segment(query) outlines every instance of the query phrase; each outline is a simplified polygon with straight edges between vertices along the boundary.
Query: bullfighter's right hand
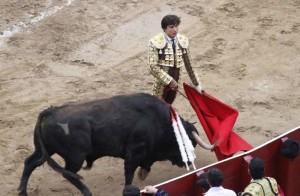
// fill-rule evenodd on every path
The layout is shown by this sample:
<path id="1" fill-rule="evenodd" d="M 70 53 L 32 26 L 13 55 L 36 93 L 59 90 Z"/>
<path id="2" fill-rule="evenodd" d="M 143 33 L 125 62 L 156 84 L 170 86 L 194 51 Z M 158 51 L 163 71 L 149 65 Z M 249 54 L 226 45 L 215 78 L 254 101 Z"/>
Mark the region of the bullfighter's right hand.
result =
<path id="1" fill-rule="evenodd" d="M 178 84 L 173 78 L 169 84 L 170 89 L 175 90 L 179 89 L 178 88 Z"/>

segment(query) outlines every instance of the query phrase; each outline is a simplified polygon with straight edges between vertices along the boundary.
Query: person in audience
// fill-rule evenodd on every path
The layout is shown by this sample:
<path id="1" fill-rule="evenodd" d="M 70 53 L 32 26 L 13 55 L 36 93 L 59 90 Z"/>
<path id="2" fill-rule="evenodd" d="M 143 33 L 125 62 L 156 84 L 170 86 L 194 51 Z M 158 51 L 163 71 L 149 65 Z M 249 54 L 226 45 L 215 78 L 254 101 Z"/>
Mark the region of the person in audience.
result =
<path id="1" fill-rule="evenodd" d="M 207 173 L 207 181 L 210 186 L 210 189 L 206 192 L 205 196 L 236 196 L 236 193 L 232 190 L 222 187 L 222 185 L 224 178 L 223 173 L 220 169 L 216 168 L 211 168 Z"/>
<path id="2" fill-rule="evenodd" d="M 155 196 L 168 196 L 170 195 L 166 192 L 164 190 L 155 188 L 154 186 L 149 185 L 144 188 L 146 192 L 146 193 L 150 193 L 154 195 Z"/>
<path id="3" fill-rule="evenodd" d="M 123 196 L 140 196 L 140 189 L 137 187 L 133 185 L 126 185 L 123 190 Z"/>
<path id="4" fill-rule="evenodd" d="M 140 196 L 140 190 L 137 186 L 131 185 L 126 185 L 124 189 L 123 190 L 123 196 Z M 169 196 L 168 193 L 161 189 L 156 188 L 153 186 L 149 185 L 144 188 L 145 189 L 145 193 L 152 194 L 154 195 L 152 196 Z"/>
<path id="5" fill-rule="evenodd" d="M 254 157 L 250 160 L 249 167 L 249 173 L 252 179 L 249 184 L 240 195 L 245 196 L 259 196 L 263 195 L 268 196 L 279 195 L 277 182 L 274 178 L 270 177 L 265 177 L 265 172 L 264 163 L 262 159 L 258 157 Z"/>
<path id="6" fill-rule="evenodd" d="M 287 158 L 294 159 L 299 155 L 300 147 L 300 143 L 297 141 L 293 139 L 289 138 L 288 139 L 284 141 L 281 149 L 281 154 L 287 157 Z"/>
<path id="7" fill-rule="evenodd" d="M 199 178 L 197 182 L 197 186 L 201 188 L 202 188 L 202 189 L 204 193 L 208 191 L 210 187 L 210 186 L 207 181 L 207 173 L 203 172 L 205 173 L 201 173 L 199 176 Z"/>

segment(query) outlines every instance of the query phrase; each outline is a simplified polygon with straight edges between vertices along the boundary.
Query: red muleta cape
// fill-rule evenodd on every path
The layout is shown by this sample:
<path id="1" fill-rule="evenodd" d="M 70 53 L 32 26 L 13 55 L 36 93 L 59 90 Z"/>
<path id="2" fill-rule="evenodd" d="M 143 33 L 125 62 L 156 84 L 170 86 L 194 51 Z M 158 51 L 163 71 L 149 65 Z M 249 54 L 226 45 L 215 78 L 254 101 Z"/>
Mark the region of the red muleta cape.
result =
<path id="1" fill-rule="evenodd" d="M 186 94 L 193 108 L 196 113 L 201 124 L 211 144 L 215 143 L 217 140 L 217 144 L 215 150 L 216 156 L 219 161 L 232 156 L 234 154 L 239 151 L 246 151 L 252 149 L 253 147 L 239 136 L 233 131 L 232 131 L 238 115 L 238 111 L 227 105 L 223 103 L 217 99 L 206 93 L 200 93 L 190 86 L 184 83 L 183 85 Z"/>

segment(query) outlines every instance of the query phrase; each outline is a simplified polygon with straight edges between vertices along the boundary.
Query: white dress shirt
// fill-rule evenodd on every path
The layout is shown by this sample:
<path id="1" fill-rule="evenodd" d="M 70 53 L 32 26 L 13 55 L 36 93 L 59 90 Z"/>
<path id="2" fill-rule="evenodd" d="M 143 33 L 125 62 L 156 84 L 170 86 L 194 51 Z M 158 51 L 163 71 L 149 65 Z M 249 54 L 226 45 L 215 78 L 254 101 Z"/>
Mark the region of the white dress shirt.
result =
<path id="1" fill-rule="evenodd" d="M 212 187 L 206 192 L 205 196 L 236 196 L 236 193 L 234 191 L 227 189 L 226 189 L 221 186 L 219 187 Z"/>

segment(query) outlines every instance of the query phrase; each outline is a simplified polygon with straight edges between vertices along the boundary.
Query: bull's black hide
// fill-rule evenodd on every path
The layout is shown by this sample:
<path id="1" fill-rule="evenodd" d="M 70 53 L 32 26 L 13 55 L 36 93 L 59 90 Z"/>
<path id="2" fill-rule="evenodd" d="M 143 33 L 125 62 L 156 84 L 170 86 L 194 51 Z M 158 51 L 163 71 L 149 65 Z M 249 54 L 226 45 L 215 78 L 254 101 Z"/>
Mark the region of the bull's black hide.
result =
<path id="1" fill-rule="evenodd" d="M 54 170 L 58 171 L 69 181 L 81 191 L 83 195 L 91 195 L 90 191 L 82 182 L 76 173 L 80 170 L 85 160 L 87 164 L 87 168 L 90 168 L 95 160 L 101 157 L 106 156 L 118 157 L 124 159 L 125 177 L 125 184 L 131 184 L 133 179 L 135 170 L 140 166 L 145 171 L 149 172 L 151 167 L 154 162 L 162 160 L 170 160 L 174 165 L 183 166 L 181 155 L 179 149 L 173 130 L 170 115 L 170 106 L 166 103 L 148 94 L 141 93 L 132 95 L 118 96 L 110 98 L 81 103 L 69 103 L 59 107 L 52 107 L 47 109 L 40 113 L 34 132 L 35 152 L 25 160 L 25 164 L 19 188 L 19 195 L 27 195 L 26 189 L 29 177 L 34 169 L 47 161 Z M 192 136 L 192 131 L 197 131 L 193 125 L 182 119 L 182 122 L 194 146 L 196 145 L 196 141 Z M 58 165 L 51 157 L 55 152 L 65 160 L 65 169 Z"/>

